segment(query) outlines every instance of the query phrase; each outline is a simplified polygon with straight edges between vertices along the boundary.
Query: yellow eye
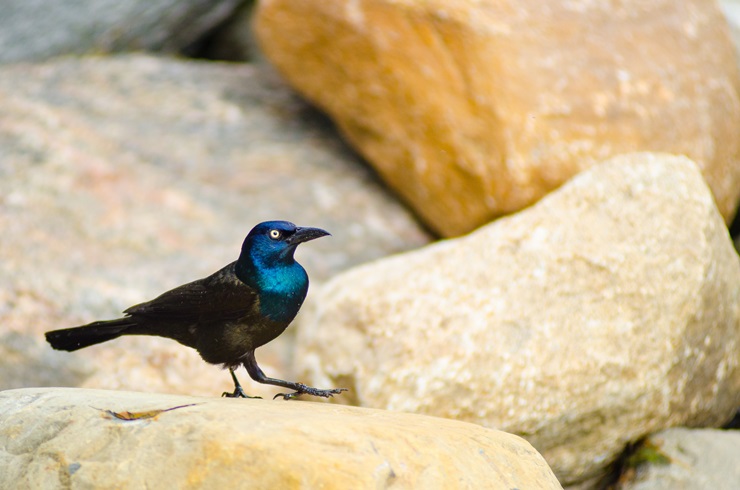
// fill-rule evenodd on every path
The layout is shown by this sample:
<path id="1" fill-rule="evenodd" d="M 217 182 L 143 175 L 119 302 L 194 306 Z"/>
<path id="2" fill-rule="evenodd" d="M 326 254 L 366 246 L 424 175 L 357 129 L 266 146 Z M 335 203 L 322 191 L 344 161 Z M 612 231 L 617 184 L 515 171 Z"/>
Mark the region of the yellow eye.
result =
<path id="1" fill-rule="evenodd" d="M 270 238 L 275 239 L 276 239 L 280 238 L 281 234 L 280 230 L 272 229 L 269 233 Z"/>

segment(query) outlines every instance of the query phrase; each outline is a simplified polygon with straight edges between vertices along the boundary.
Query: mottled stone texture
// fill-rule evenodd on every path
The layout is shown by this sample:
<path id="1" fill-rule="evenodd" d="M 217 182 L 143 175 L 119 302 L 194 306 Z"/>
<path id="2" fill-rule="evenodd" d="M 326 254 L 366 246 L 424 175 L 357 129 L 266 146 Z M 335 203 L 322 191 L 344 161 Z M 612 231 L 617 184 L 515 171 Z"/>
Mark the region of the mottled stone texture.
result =
<path id="1" fill-rule="evenodd" d="M 138 55 L 107 58 L 67 59 L 38 64 L 0 66 L 0 294 L 0 389 L 34 386 L 63 385 L 198 394 L 219 394 L 231 386 L 229 375 L 203 363 L 196 352 L 165 339 L 126 338 L 71 354 L 52 351 L 43 339 L 42 332 L 118 316 L 124 308 L 152 298 L 170 288 L 207 275 L 237 258 L 244 237 L 258 221 L 284 219 L 329 230 L 333 236 L 300 249 L 296 256 L 309 272 L 314 287 L 336 272 L 365 261 L 425 244 L 429 238 L 408 212 L 376 180 L 369 170 L 340 142 L 332 128 L 274 76 L 260 67 L 179 61 Z M 267 346 L 257 354 L 268 375 L 289 378 L 287 351 Z M 252 393 L 269 395 L 270 391 L 247 382 L 245 388 Z"/>
<path id="2" fill-rule="evenodd" d="M 70 0 L 58 1 L 36 0 L 3 0 L 0 16 L 0 63 L 43 60 L 60 55 L 112 52 L 117 51 L 150 50 L 178 52 L 197 41 L 230 15 L 242 0 Z"/>
<path id="3" fill-rule="evenodd" d="M 425 416 L 303 402 L 256 400 L 235 400 L 76 389 L 29 389 L 0 392 L 0 488 L 153 488 L 244 489 L 313 488 L 331 489 L 370 488 L 478 489 L 483 485 L 493 488 L 550 489 L 561 488 L 545 461 L 527 442 L 517 436 L 464 423 Z"/>
<path id="4" fill-rule="evenodd" d="M 740 262 L 710 193 L 695 164 L 684 157 L 654 154 L 633 154 L 615 158 L 580 175 L 531 208 L 487 226 L 471 234 L 352 269 L 327 283 L 316 296 L 317 310 L 300 325 L 297 358 L 311 383 L 350 387 L 351 391 L 341 402 L 455 418 L 523 435 L 544 455 L 564 485 L 599 475 L 630 441 L 672 425 L 718 425 L 732 417 L 740 403 Z"/>
<path id="5" fill-rule="evenodd" d="M 526 207 L 582 170 L 611 156 L 632 151 L 656 151 L 687 155 L 700 166 L 726 221 L 734 216 L 740 192 L 740 77 L 728 27 L 716 3 L 703 0 L 628 0 L 619 2 L 471 0 L 263 0 L 256 13 L 256 32 L 266 55 L 298 90 L 327 111 L 357 148 L 433 229 L 447 236 L 465 233 L 503 214 Z"/>
<path id="6" fill-rule="evenodd" d="M 633 475 L 623 481 L 616 487 L 620 490 L 666 490 L 691 489 L 736 490 L 740 484 L 740 430 L 727 431 L 714 429 L 698 429 L 674 428 L 651 435 L 636 449 L 629 461 L 637 465 L 628 475 Z"/>

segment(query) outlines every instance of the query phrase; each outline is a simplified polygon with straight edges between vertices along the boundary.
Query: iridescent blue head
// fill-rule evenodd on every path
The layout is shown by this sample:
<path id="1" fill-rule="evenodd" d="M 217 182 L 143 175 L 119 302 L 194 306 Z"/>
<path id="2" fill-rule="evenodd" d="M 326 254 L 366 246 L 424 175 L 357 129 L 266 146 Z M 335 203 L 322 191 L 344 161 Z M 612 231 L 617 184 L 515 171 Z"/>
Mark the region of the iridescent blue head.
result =
<path id="1" fill-rule="evenodd" d="M 292 223 L 284 221 L 270 221 L 258 224 L 250 232 L 244 241 L 240 256 L 235 265 L 235 272 L 238 278 L 258 293 L 260 312 L 265 318 L 288 325 L 298 312 L 307 294 L 309 282 L 307 274 L 301 265 L 294 260 L 295 249 L 301 243 L 328 235 L 326 231 L 317 228 L 297 227 Z"/>
<path id="2" fill-rule="evenodd" d="M 267 221 L 256 225 L 245 238 L 237 265 L 237 274 L 241 280 L 250 285 L 269 287 L 269 283 L 286 279 L 285 273 L 292 269 L 295 270 L 296 280 L 300 279 L 299 271 L 290 266 L 296 265 L 303 272 L 303 268 L 294 261 L 294 253 L 298 244 L 331 234 L 320 228 L 298 227 L 292 223 L 285 221 Z M 274 280 L 269 279 L 274 275 Z M 278 271 L 284 272 L 279 275 Z"/>

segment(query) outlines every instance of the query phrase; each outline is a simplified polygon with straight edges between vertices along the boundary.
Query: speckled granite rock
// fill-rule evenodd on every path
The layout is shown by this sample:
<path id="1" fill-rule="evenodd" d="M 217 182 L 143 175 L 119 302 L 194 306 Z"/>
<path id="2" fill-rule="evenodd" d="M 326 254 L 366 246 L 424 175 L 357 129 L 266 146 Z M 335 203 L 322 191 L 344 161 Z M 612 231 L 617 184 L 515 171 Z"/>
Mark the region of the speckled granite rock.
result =
<path id="1" fill-rule="evenodd" d="M 152 50 L 178 52 L 203 36 L 230 15 L 239 4 L 240 0 L 73 0 L 57 1 L 35 0 L 4 0 L 0 17 L 0 63 L 43 60 L 60 55 L 109 52 L 113 51 Z"/>
<path id="2" fill-rule="evenodd" d="M 243 238 L 255 223 L 267 219 L 284 219 L 329 230 L 334 236 L 297 251 L 314 284 L 354 264 L 424 244 L 430 239 L 404 208 L 378 184 L 370 171 L 340 143 L 328 124 L 269 73 L 251 66 L 176 61 L 144 56 L 123 56 L 112 58 L 69 59 L 34 65 L 0 66 L 0 225 L 3 235 L 0 250 L 0 389 L 51 384 L 196 394 L 219 394 L 230 385 L 229 375 L 204 364 L 195 352 L 166 339 L 128 338 L 72 354 L 53 352 L 43 341 L 42 332 L 118 315 L 122 309 L 183 283 L 209 274 L 237 258 Z M 266 347 L 257 354 L 267 374 L 289 378 L 286 350 Z M 256 387 L 245 387 L 255 394 L 269 394 Z"/>
<path id="3" fill-rule="evenodd" d="M 351 391 L 338 402 L 454 418 L 523 435 L 542 453 L 564 485 L 599 476 L 629 442 L 672 425 L 718 426 L 733 416 L 740 402 L 740 261 L 708 189 L 694 163 L 684 157 L 654 154 L 633 154 L 614 158 L 581 174 L 531 208 L 487 226 L 471 234 L 352 269 L 331 280 L 315 296 L 316 311 L 300 325 L 296 356 L 310 383 L 346 386 Z"/>
<path id="4" fill-rule="evenodd" d="M 740 430 L 730 430 L 673 428 L 649 436 L 633 454 L 632 462 L 639 463 L 630 477 L 620 482 L 617 488 L 621 490 L 690 490 L 695 489 L 736 490 L 740 482 Z"/>

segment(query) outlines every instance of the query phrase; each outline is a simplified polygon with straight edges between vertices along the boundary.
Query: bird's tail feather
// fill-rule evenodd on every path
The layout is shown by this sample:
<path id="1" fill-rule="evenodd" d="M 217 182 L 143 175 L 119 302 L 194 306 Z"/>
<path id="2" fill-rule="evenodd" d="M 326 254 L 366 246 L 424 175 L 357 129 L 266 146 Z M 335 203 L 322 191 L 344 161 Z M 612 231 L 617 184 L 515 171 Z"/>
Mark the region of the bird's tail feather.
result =
<path id="1" fill-rule="evenodd" d="M 127 329 L 137 324 L 133 318 L 128 317 L 105 321 L 98 321 L 82 326 L 45 332 L 46 339 L 55 350 L 73 351 L 120 337 L 125 334 Z"/>

